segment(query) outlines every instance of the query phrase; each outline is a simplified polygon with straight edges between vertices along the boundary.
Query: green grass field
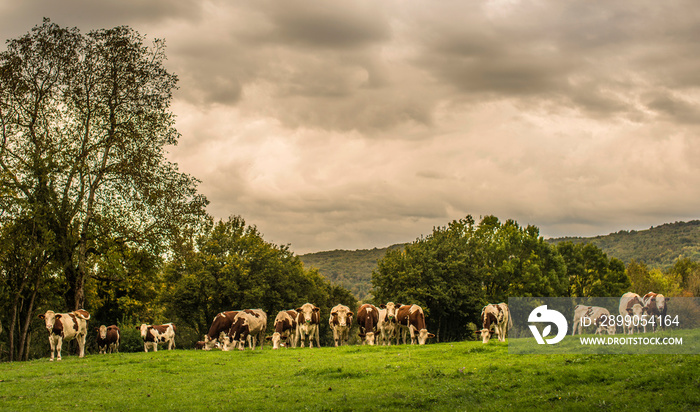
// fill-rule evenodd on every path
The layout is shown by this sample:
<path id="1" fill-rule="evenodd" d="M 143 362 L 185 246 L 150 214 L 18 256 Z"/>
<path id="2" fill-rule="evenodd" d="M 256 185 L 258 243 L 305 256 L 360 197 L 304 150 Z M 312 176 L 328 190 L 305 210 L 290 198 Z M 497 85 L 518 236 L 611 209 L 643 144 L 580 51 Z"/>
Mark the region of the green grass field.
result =
<path id="1" fill-rule="evenodd" d="M 116 411 L 135 410 L 168 411 L 210 410 L 235 411 L 315 410 L 320 411 L 492 410 L 631 410 L 696 411 L 700 409 L 700 355 L 512 355 L 504 343 L 459 342 L 416 346 L 367 347 L 355 346 L 338 348 L 292 349 L 234 352 L 181 350 L 107 355 L 67 356 L 60 363 L 46 360 L 0 364 L 0 410 L 30 410 Z"/>

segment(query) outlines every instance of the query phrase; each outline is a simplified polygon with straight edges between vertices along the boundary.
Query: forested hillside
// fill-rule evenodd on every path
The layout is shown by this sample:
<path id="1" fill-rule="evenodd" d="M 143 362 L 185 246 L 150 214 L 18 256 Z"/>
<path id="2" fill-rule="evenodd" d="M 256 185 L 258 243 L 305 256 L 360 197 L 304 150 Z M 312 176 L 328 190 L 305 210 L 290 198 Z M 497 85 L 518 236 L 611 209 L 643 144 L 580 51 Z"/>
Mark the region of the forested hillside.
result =
<path id="1" fill-rule="evenodd" d="M 679 257 L 688 258 L 694 261 L 700 261 L 700 219 L 688 222 L 682 222 L 668 223 L 645 230 L 639 231 L 632 230 L 628 231 L 624 230 L 607 235 L 588 238 L 578 237 L 570 237 L 550 239 L 549 242 L 556 243 L 567 241 L 574 243 L 591 243 L 603 250 L 609 256 L 618 258 L 627 264 L 633 260 L 637 262 L 644 263 L 649 266 L 664 269 L 671 267 Z"/>
<path id="2" fill-rule="evenodd" d="M 617 258 L 628 264 L 633 260 L 653 268 L 667 269 L 672 266 L 679 256 L 700 262 L 700 220 L 693 221 L 669 223 L 639 231 L 632 230 L 628 231 L 624 230 L 607 235 L 592 237 L 570 237 L 547 239 L 549 243 L 555 244 L 568 241 L 577 244 L 591 243 L 599 248 L 609 256 Z M 349 289 L 360 300 L 367 298 L 371 285 L 371 273 L 377 266 L 377 260 L 383 258 L 388 250 L 406 247 L 400 243 L 386 248 L 354 251 L 340 250 L 313 253 L 299 256 L 306 267 L 318 269 L 321 274 L 333 282 Z"/>
<path id="3" fill-rule="evenodd" d="M 402 243 L 388 247 L 352 251 L 344 250 L 327 251 L 307 254 L 299 256 L 306 268 L 316 268 L 321 274 L 332 282 L 350 290 L 358 300 L 366 299 L 371 288 L 371 273 L 377 266 L 377 261 L 385 256 L 387 251 L 404 247 Z"/>

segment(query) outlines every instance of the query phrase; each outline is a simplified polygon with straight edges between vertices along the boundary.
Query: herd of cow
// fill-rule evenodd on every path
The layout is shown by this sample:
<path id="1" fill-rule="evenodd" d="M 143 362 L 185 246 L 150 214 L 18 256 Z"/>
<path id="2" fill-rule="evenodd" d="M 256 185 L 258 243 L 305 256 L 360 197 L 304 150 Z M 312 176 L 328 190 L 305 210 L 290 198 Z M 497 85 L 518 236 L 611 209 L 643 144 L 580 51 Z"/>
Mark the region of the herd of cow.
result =
<path id="1" fill-rule="evenodd" d="M 250 349 L 254 350 L 259 342 L 261 350 L 265 339 L 271 341 L 273 349 L 284 347 L 304 347 L 307 340 L 309 347 L 313 347 L 313 340 L 319 346 L 320 309 L 311 303 L 307 303 L 294 310 L 283 310 L 278 313 L 274 322 L 274 333 L 266 338 L 267 316 L 262 309 L 250 309 L 222 312 L 216 315 L 203 341 L 197 342 L 195 349 L 210 350 L 216 348 L 226 351 L 234 349 L 244 350 L 246 341 Z M 390 345 L 393 339 L 398 343 L 402 337 L 404 345 L 409 334 L 411 343 L 422 345 L 435 336 L 427 331 L 423 309 L 418 305 L 401 305 L 390 302 L 378 308 L 371 304 L 362 304 L 357 311 L 358 335 L 367 345 L 381 344 Z M 50 310 L 38 317 L 44 320 L 48 332 L 51 351 L 50 360 L 61 359 L 62 342 L 75 339 L 79 347 L 79 357 L 84 357 L 89 313 L 83 309 L 68 313 L 56 313 Z M 158 344 L 167 344 L 169 349 L 174 348 L 176 327 L 173 323 L 159 325 L 142 324 L 138 328 L 144 343 L 144 351 L 157 351 Z M 329 323 L 336 346 L 347 345 L 355 314 L 347 306 L 340 304 L 332 308 Z M 103 325 L 96 329 L 97 334 L 96 341 L 100 353 L 117 352 L 120 342 L 120 329 L 115 325 L 108 326 Z"/>
<path id="2" fill-rule="evenodd" d="M 623 334 L 633 334 L 635 329 L 641 330 L 646 333 L 647 323 L 654 331 L 659 326 L 663 326 L 663 322 L 642 322 L 643 317 L 665 318 L 667 313 L 667 304 L 670 299 L 659 293 L 649 292 L 642 297 L 634 292 L 627 292 L 620 298 L 619 313 L 625 321 L 619 322 L 615 321 L 615 315 L 611 315 L 608 309 L 596 306 L 578 305 L 574 307 L 574 312 L 572 336 L 578 331 L 579 335 L 583 332 L 584 324 L 595 326 L 595 334 L 606 332 L 610 335 L 614 335 L 618 325 L 622 327 Z M 481 311 L 482 329 L 475 332 L 481 335 L 482 343 L 488 343 L 492 336 L 496 335 L 500 341 L 505 341 L 508 331 L 513 324 L 507 303 L 487 304 Z"/>
<path id="3" fill-rule="evenodd" d="M 274 350 L 283 347 L 304 347 L 307 340 L 309 347 L 313 347 L 314 340 L 319 347 L 320 309 L 311 303 L 307 303 L 296 309 L 279 311 L 274 321 L 274 332 L 266 338 L 267 316 L 262 309 L 249 309 L 222 312 L 216 315 L 203 341 L 197 342 L 196 349 L 210 350 L 216 348 L 226 351 L 234 349 L 244 350 L 246 341 L 250 349 L 254 350 L 259 342 L 261 349 L 265 340 L 270 340 Z M 362 304 L 357 310 L 356 322 L 359 326 L 359 336 L 364 344 L 373 345 L 377 344 L 390 345 L 393 339 L 397 345 L 409 335 L 411 344 L 423 345 L 433 334 L 427 331 L 423 309 L 418 305 L 403 305 L 390 302 L 376 307 L 371 304 Z M 84 357 L 89 313 L 82 309 L 67 313 L 56 313 L 50 310 L 38 317 L 44 320 L 49 334 L 52 362 L 55 351 L 60 361 L 62 342 L 76 339 L 79 347 L 79 356 Z M 649 292 L 643 297 L 628 291 L 621 297 L 619 308 L 620 315 L 638 318 L 645 316 L 666 316 L 666 305 L 669 299 L 660 294 Z M 481 311 L 482 329 L 477 331 L 483 343 L 487 343 L 495 334 L 499 341 L 504 341 L 513 323 L 507 303 L 487 304 Z M 595 334 L 615 334 L 616 327 L 614 322 L 605 322 L 612 317 L 605 307 L 579 305 L 574 308 L 574 325 L 572 334 L 582 333 L 583 319 L 590 319 L 589 323 L 597 327 Z M 170 323 L 161 325 L 142 324 L 138 328 L 144 343 L 144 351 L 157 351 L 158 344 L 167 344 L 169 350 L 175 346 L 176 325 Z M 328 322 L 332 331 L 335 346 L 347 345 L 355 315 L 347 306 L 340 304 L 332 308 Z M 103 325 L 98 328 L 96 341 L 100 353 L 117 352 L 120 341 L 120 329 L 114 325 L 108 326 Z M 623 324 L 623 333 L 632 334 L 639 322 L 632 322 L 630 326 Z"/>

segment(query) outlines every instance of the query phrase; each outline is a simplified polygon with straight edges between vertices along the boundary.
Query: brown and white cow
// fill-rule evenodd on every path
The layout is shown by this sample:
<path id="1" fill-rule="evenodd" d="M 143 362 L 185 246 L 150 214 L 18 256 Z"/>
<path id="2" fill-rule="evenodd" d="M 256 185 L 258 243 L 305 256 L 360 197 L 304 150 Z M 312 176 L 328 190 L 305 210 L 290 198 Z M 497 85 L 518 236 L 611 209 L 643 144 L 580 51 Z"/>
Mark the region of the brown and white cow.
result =
<path id="1" fill-rule="evenodd" d="M 656 331 L 664 326 L 664 322 L 667 312 L 667 304 L 670 299 L 659 293 L 649 292 L 642 298 L 645 313 L 651 318 L 649 323 L 651 326 L 653 331 Z M 646 323 L 644 326 L 644 332 L 646 332 Z"/>
<path id="2" fill-rule="evenodd" d="M 352 325 L 354 315 L 350 308 L 342 304 L 338 304 L 331 309 L 331 313 L 329 319 L 329 325 L 333 333 L 335 347 L 348 344 L 349 335 Z"/>
<path id="3" fill-rule="evenodd" d="M 481 312 L 482 324 L 482 330 L 476 332 L 481 334 L 482 343 L 488 343 L 493 334 L 495 333 L 499 341 L 504 342 L 506 341 L 508 331 L 512 326 L 512 320 L 509 309 L 507 304 L 502 302 L 498 304 L 489 304 L 484 307 Z"/>
<path id="4" fill-rule="evenodd" d="M 368 303 L 360 306 L 357 312 L 357 322 L 360 326 L 358 336 L 363 339 L 362 344 L 375 345 L 375 340 L 379 333 L 377 329 L 377 325 L 379 317 L 379 310 L 373 305 Z"/>
<path id="5" fill-rule="evenodd" d="M 296 320 L 298 313 L 294 310 L 285 310 L 278 312 L 274 322 L 274 333 L 266 338 L 266 340 L 271 340 L 274 349 L 278 349 L 282 346 L 287 347 L 296 347 L 295 336 L 297 323 Z"/>
<path id="6" fill-rule="evenodd" d="M 176 328 L 173 322 L 161 325 L 151 325 L 143 324 L 135 328 L 140 330 L 141 336 L 144 342 L 144 351 L 148 353 L 148 348 L 151 347 L 155 353 L 159 343 L 168 343 L 168 350 L 171 350 L 175 345 L 175 336 Z"/>
<path id="7" fill-rule="evenodd" d="M 623 334 L 633 334 L 635 327 L 639 332 L 639 329 L 642 324 L 642 317 L 645 311 L 642 299 L 638 294 L 631 292 L 627 292 L 620 298 L 619 311 L 620 315 L 624 316 L 623 323 Z"/>
<path id="8" fill-rule="evenodd" d="M 319 331 L 320 325 L 320 308 L 317 307 L 310 303 L 306 303 L 295 310 L 298 312 L 297 321 L 296 341 L 300 343 L 300 347 L 304 347 L 306 337 L 308 336 L 309 340 L 309 348 L 313 347 L 313 341 L 315 337 L 316 345 L 320 347 Z"/>
<path id="9" fill-rule="evenodd" d="M 75 339 L 78 342 L 80 359 L 85 356 L 85 343 L 87 332 L 87 321 L 91 318 L 87 311 L 81 309 L 68 313 L 56 313 L 52 310 L 48 310 L 43 314 L 38 315 L 39 318 L 44 320 L 46 328 L 49 334 L 49 341 L 51 349 L 50 361 L 54 361 L 54 352 L 57 352 L 57 360 L 61 360 L 61 352 L 63 340 L 68 341 Z"/>
<path id="10" fill-rule="evenodd" d="M 391 340 L 396 338 L 398 341 L 397 332 L 398 327 L 396 317 L 396 308 L 402 305 L 397 305 L 392 302 L 387 302 L 389 303 L 380 305 L 378 322 L 377 327 L 379 334 L 377 344 L 387 345 L 391 346 Z"/>
<path id="11" fill-rule="evenodd" d="M 118 352 L 118 348 L 120 343 L 120 332 L 119 328 L 115 325 L 110 325 L 109 327 L 102 325 L 95 330 L 98 332 L 96 340 L 98 348 L 100 354 L 110 353 L 114 353 Z"/>
<path id="12" fill-rule="evenodd" d="M 233 325 L 229 331 L 227 340 L 223 347 L 223 351 L 229 351 L 237 347 L 240 350 L 245 350 L 245 342 L 247 341 L 250 349 L 255 350 L 258 341 L 260 344 L 260 349 L 263 350 L 265 333 L 267 325 L 267 314 L 261 309 L 246 309 L 239 312 L 234 319 Z"/>
<path id="13" fill-rule="evenodd" d="M 208 351 L 213 349 L 218 346 L 219 343 L 223 342 L 224 338 L 222 336 L 222 332 L 225 336 L 229 332 L 235 318 L 239 311 L 225 311 L 216 315 L 213 320 L 208 332 L 204 337 L 205 345 L 203 349 Z"/>
<path id="14" fill-rule="evenodd" d="M 411 344 L 415 344 L 424 345 L 429 337 L 434 339 L 435 335 L 427 331 L 423 309 L 418 305 L 412 304 L 414 305 L 402 305 L 397 308 L 396 316 L 399 328 L 404 344 L 406 343 L 406 335 L 410 334 L 411 340 Z"/>

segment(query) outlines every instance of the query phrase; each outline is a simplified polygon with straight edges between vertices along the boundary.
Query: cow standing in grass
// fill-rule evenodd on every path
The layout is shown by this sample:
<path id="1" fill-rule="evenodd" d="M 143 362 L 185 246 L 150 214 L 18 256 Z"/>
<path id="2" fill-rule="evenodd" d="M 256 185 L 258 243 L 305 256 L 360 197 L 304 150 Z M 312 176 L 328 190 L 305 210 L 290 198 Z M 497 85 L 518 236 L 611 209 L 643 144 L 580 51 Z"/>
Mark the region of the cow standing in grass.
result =
<path id="1" fill-rule="evenodd" d="M 329 325 L 332 331 L 335 344 L 335 347 L 347 345 L 354 315 L 350 308 L 341 304 L 339 304 L 331 309 L 331 313 L 329 319 Z"/>
<path id="2" fill-rule="evenodd" d="M 309 340 L 309 348 L 313 347 L 313 341 L 315 337 L 316 345 L 320 347 L 319 329 L 320 323 L 320 308 L 317 307 L 310 303 L 306 303 L 296 310 L 298 312 L 297 323 L 296 340 L 303 349 L 306 337 L 308 336 Z"/>
<path id="3" fill-rule="evenodd" d="M 265 340 L 270 340 L 274 349 L 278 349 L 282 346 L 289 347 L 289 346 L 296 347 L 295 336 L 297 323 L 296 321 L 298 313 L 294 310 L 285 310 L 278 312 L 274 322 L 274 333 Z"/>
<path id="4" fill-rule="evenodd" d="M 168 343 L 168 350 L 171 350 L 175 345 L 175 336 L 176 328 L 173 322 L 161 325 L 151 325 L 143 324 L 135 328 L 140 331 L 144 344 L 144 351 L 147 353 L 150 346 L 154 352 L 157 351 L 158 343 Z"/>
<path id="5" fill-rule="evenodd" d="M 481 314 L 482 322 L 482 330 L 476 332 L 481 334 L 482 343 L 488 343 L 493 334 L 495 333 L 499 341 L 505 342 L 508 331 L 513 325 L 508 305 L 504 303 L 486 305 L 482 310 Z"/>
<path id="6" fill-rule="evenodd" d="M 582 335 L 584 324 L 584 317 L 590 319 L 592 315 L 592 306 L 580 305 L 576 305 L 574 309 L 574 316 L 573 321 L 572 336 L 574 336 L 578 330 L 578 335 Z M 585 321 L 589 325 L 588 321 Z"/>
<path id="7" fill-rule="evenodd" d="M 362 344 L 367 344 L 371 346 L 375 344 L 375 339 L 379 334 L 376 328 L 378 323 L 379 313 L 378 309 L 373 304 L 364 304 L 357 310 L 357 321 L 360 327 L 360 330 L 358 336 L 363 339 Z"/>
<path id="8" fill-rule="evenodd" d="M 381 304 L 380 307 L 377 327 L 379 334 L 377 341 L 377 344 L 387 345 L 391 346 L 391 340 L 395 338 L 398 340 L 397 333 L 398 326 L 396 318 L 396 308 L 402 305 L 397 305 L 392 302 L 388 302 L 387 304 Z"/>
<path id="9" fill-rule="evenodd" d="M 265 332 L 267 325 L 267 317 L 265 312 L 261 309 L 246 309 L 238 313 L 235 318 L 228 335 L 228 340 L 224 345 L 223 350 L 228 351 L 238 347 L 239 350 L 245 350 L 245 342 L 247 341 L 250 349 L 254 350 L 258 341 L 260 344 L 260 348 L 262 351 L 264 342 Z"/>
<path id="10" fill-rule="evenodd" d="M 410 333 L 411 344 L 415 344 L 424 345 L 428 338 L 435 338 L 434 334 L 428 332 L 426 326 L 424 313 L 422 308 L 418 305 L 412 304 L 414 305 L 403 305 L 397 308 L 397 315 L 396 315 L 400 333 L 401 333 L 404 345 L 406 342 L 406 335 Z"/>
<path id="11" fill-rule="evenodd" d="M 649 317 L 651 328 L 652 326 L 652 331 L 656 331 L 664 326 L 664 322 L 667 312 L 667 302 L 670 300 L 660 293 L 648 292 L 642 299 L 645 312 Z M 646 323 L 644 326 L 644 332 L 646 332 Z"/>
<path id="12" fill-rule="evenodd" d="M 621 297 L 619 307 L 619 312 L 623 317 L 623 334 L 633 334 L 635 327 L 639 332 L 639 327 L 642 323 L 642 317 L 645 311 L 642 299 L 638 294 L 631 292 L 627 292 Z"/>
<path id="13" fill-rule="evenodd" d="M 85 343 L 87 332 L 87 321 L 91 318 L 87 311 L 81 309 L 68 313 L 56 313 L 51 310 L 47 311 L 43 314 L 38 315 L 39 318 L 45 321 L 45 326 L 49 334 L 49 341 L 51 349 L 50 361 L 54 361 L 54 352 L 57 353 L 57 360 L 62 360 L 61 354 L 62 344 L 64 340 L 69 341 L 74 339 L 78 342 L 80 359 L 85 356 Z"/>
<path id="14" fill-rule="evenodd" d="M 109 327 L 102 325 L 95 330 L 98 332 L 96 340 L 98 348 L 100 354 L 110 353 L 114 353 L 118 352 L 118 348 L 120 343 L 120 332 L 119 328 L 115 325 L 110 325 Z"/>

